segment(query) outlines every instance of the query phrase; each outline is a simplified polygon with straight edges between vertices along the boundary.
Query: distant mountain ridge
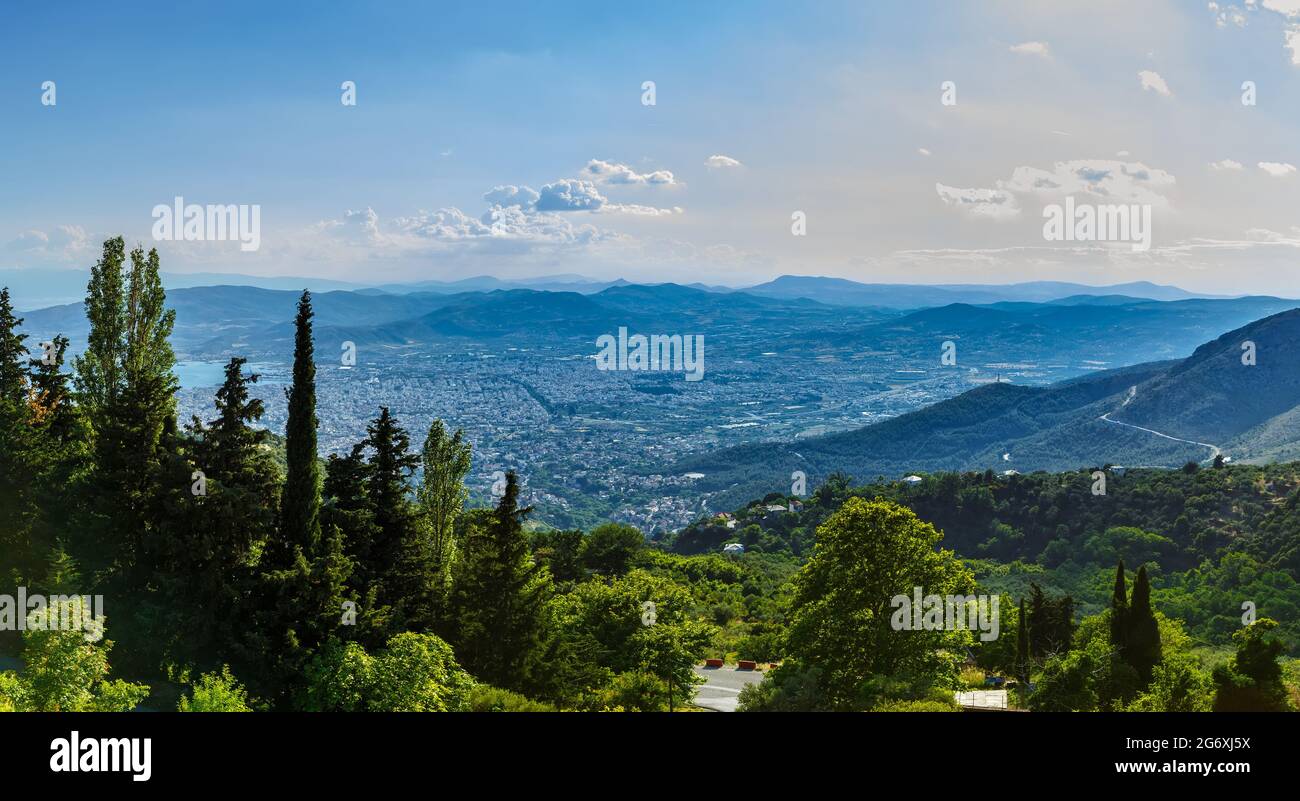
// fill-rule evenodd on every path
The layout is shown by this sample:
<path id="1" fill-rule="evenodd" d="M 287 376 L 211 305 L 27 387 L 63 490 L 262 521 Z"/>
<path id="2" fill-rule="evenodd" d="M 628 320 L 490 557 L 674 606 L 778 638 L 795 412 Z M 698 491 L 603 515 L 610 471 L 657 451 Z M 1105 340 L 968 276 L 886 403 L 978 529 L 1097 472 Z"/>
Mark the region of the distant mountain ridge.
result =
<path id="1" fill-rule="evenodd" d="M 1075 297 L 1120 295 L 1151 300 L 1178 300 L 1196 298 L 1226 297 L 1192 293 L 1173 286 L 1159 285 L 1145 281 L 1106 286 L 1091 286 L 1067 282 L 1041 281 L 1003 285 L 959 284 L 939 284 L 931 285 L 864 283 L 841 278 L 813 276 L 783 275 L 769 282 L 746 288 L 742 291 L 769 296 L 802 297 L 833 305 L 850 306 L 880 306 L 894 308 L 917 308 L 951 303 L 988 304 L 1009 301 L 1045 303 Z"/>
<path id="2" fill-rule="evenodd" d="M 1036 388 L 999 383 L 977 388 L 949 400 L 861 429 L 784 443 L 757 443 L 683 460 L 668 471 L 703 473 L 700 489 L 722 493 L 721 509 L 730 499 L 755 497 L 789 484 L 791 471 L 803 470 L 811 481 L 841 470 L 862 480 L 938 470 L 1061 471 L 1106 464 L 1176 467 L 1188 461 L 1207 462 L 1219 453 L 1240 462 L 1300 459 L 1300 374 L 1293 366 L 1300 358 L 1300 309 L 1290 309 L 1250 323 L 1202 345 L 1186 359 L 1134 365 Z M 1253 345 L 1254 364 L 1242 358 Z"/>

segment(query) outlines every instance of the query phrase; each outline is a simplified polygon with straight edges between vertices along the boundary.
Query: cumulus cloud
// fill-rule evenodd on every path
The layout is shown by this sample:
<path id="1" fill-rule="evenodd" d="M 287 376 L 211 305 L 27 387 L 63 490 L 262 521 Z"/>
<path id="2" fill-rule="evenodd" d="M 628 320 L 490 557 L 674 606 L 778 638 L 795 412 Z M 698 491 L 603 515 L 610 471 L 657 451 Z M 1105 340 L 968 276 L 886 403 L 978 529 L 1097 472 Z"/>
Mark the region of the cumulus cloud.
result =
<path id="1" fill-rule="evenodd" d="M 628 165 L 595 159 L 591 159 L 583 170 L 583 176 L 599 184 L 628 185 L 673 185 L 677 183 L 672 171 L 660 170 L 644 174 L 638 173 Z"/>
<path id="2" fill-rule="evenodd" d="M 576 179 L 562 179 L 542 186 L 540 193 L 533 206 L 537 211 L 590 211 L 599 209 L 607 202 L 592 182 Z"/>
<path id="3" fill-rule="evenodd" d="M 715 154 L 706 159 L 705 165 L 710 168 L 730 168 L 743 166 L 740 161 L 725 155 Z"/>
<path id="4" fill-rule="evenodd" d="M 1241 163 L 1231 159 L 1225 159 L 1217 162 L 1211 162 L 1209 166 L 1215 170 L 1221 171 L 1224 170 L 1239 170 L 1243 169 L 1243 165 Z"/>
<path id="5" fill-rule="evenodd" d="M 540 193 L 526 186 L 503 185 L 495 187 L 483 195 L 483 199 L 492 205 L 507 206 L 516 206 L 531 208 L 537 201 Z"/>
<path id="6" fill-rule="evenodd" d="M 1032 55 L 1046 58 L 1050 57 L 1050 52 L 1047 43 L 1039 41 L 1029 41 L 1013 45 L 1009 48 L 1010 52 L 1025 55 Z"/>
<path id="7" fill-rule="evenodd" d="M 1283 177 L 1295 173 L 1297 168 L 1293 165 L 1289 163 L 1267 162 L 1259 162 L 1257 166 L 1262 170 L 1268 174 L 1275 177 Z"/>
<path id="8" fill-rule="evenodd" d="M 1154 91 L 1163 96 L 1168 97 L 1172 96 L 1172 93 L 1163 77 L 1156 72 L 1149 70 L 1142 70 L 1138 74 L 1142 88 L 1146 90 Z"/>
<path id="9" fill-rule="evenodd" d="M 997 189 L 959 188 L 936 183 L 936 191 L 946 205 L 957 207 L 975 217 L 994 219 L 1007 219 L 1017 216 L 1020 210 L 1014 196 L 1008 192 Z"/>

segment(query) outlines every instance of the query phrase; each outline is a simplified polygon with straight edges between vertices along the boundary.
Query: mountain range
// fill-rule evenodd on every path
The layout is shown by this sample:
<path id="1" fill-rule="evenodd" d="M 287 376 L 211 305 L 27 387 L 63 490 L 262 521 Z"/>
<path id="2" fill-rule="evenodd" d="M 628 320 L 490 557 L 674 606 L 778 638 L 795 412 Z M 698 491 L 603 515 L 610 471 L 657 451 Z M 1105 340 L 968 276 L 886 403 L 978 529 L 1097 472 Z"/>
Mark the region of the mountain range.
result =
<path id="1" fill-rule="evenodd" d="M 1293 366 L 1300 357 L 1300 309 L 1292 309 L 1249 323 L 1202 345 L 1187 358 L 1145 363 L 1092 374 L 1042 387 L 993 383 L 913 412 L 855 430 L 791 442 L 749 444 L 683 460 L 671 470 L 701 474 L 700 490 L 724 493 L 718 508 L 737 498 L 752 498 L 789 485 L 792 471 L 803 471 L 812 482 L 839 470 L 861 479 L 942 470 L 1017 472 L 1066 470 L 1105 465 L 1177 467 L 1187 462 L 1208 462 L 1220 455 L 1238 461 L 1255 462 L 1300 459 L 1300 377 Z"/>

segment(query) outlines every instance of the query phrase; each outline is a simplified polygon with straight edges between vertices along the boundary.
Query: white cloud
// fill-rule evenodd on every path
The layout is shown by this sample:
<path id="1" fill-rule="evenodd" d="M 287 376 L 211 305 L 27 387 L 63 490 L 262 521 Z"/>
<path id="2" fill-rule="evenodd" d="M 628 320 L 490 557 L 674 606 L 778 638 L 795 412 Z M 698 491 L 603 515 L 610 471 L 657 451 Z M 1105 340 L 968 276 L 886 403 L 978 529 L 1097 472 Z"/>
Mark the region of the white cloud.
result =
<path id="1" fill-rule="evenodd" d="M 27 258 L 60 261 L 75 261 L 88 251 L 88 236 L 83 227 L 75 225 L 60 225 L 49 231 L 31 230 L 25 231 L 4 245 L 3 251 L 20 255 Z"/>
<path id="2" fill-rule="evenodd" d="M 1032 55 L 1048 58 L 1050 57 L 1050 51 L 1047 43 L 1039 41 L 1029 41 L 1013 45 L 1009 48 L 1010 52 L 1019 54 Z"/>
<path id="3" fill-rule="evenodd" d="M 672 172 L 665 170 L 660 170 L 643 174 L 638 173 L 628 165 L 595 159 L 591 159 L 583 171 L 584 176 L 599 184 L 632 185 L 673 185 L 677 183 Z"/>
<path id="4" fill-rule="evenodd" d="M 1231 159 L 1226 159 L 1216 162 L 1211 162 L 1209 166 L 1216 170 L 1240 170 L 1244 167 L 1241 163 Z"/>
<path id="5" fill-rule="evenodd" d="M 605 204 L 606 200 L 600 193 L 592 182 L 576 179 L 562 179 L 542 186 L 539 196 L 533 205 L 539 211 L 590 211 L 598 209 Z"/>
<path id="6" fill-rule="evenodd" d="M 527 186 L 503 185 L 495 187 L 483 195 L 483 199 L 492 205 L 507 206 L 518 206 L 530 208 L 535 204 L 539 197 L 539 193 Z"/>
<path id="7" fill-rule="evenodd" d="M 1173 95 L 1164 79 L 1156 72 L 1149 70 L 1143 70 L 1138 73 L 1142 89 L 1154 91 L 1163 96 L 1168 97 Z"/>
<path id="8" fill-rule="evenodd" d="M 1101 159 L 1085 159 L 1057 162 L 1048 170 L 1027 166 L 1017 167 L 1008 181 L 998 181 L 997 188 L 1017 193 L 1052 194 L 1088 194 L 1114 202 L 1140 203 L 1158 205 L 1168 204 L 1163 192 L 1176 183 L 1175 177 L 1166 171 L 1149 167 L 1142 163 Z"/>
<path id="9" fill-rule="evenodd" d="M 1262 170 L 1272 176 L 1277 177 L 1283 177 L 1295 173 L 1297 168 L 1293 165 L 1289 163 L 1265 162 L 1259 162 L 1257 166 Z"/>
<path id="10" fill-rule="evenodd" d="M 1017 216 L 1020 210 L 1014 196 L 1008 192 L 997 189 L 969 188 L 959 188 L 935 183 L 936 192 L 946 205 L 955 206 L 976 217 L 995 219 L 1007 219 Z"/>
<path id="11" fill-rule="evenodd" d="M 725 155 L 715 154 L 706 159 L 705 165 L 711 168 L 730 168 L 743 166 L 740 161 Z"/>

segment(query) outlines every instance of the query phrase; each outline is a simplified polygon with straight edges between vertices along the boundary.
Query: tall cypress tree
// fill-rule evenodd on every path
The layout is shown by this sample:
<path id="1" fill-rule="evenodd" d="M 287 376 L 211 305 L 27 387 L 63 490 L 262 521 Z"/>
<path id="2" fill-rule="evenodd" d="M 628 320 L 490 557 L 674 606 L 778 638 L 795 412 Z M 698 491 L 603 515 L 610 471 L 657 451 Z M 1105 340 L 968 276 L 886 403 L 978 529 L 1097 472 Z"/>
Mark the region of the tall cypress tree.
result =
<path id="1" fill-rule="evenodd" d="M 1137 672 L 1140 679 L 1144 685 L 1150 683 L 1153 667 L 1160 662 L 1162 658 L 1159 627 L 1150 603 L 1150 586 L 1145 564 L 1139 568 L 1134 585 L 1128 612 L 1127 646 L 1124 653 L 1125 659 Z"/>
<path id="2" fill-rule="evenodd" d="M 297 545 L 307 557 L 316 553 L 320 542 L 321 477 L 317 457 L 317 427 L 314 352 L 311 321 L 314 315 L 309 291 L 304 290 L 298 304 L 295 326 L 295 344 L 292 386 L 286 390 L 288 413 L 286 432 L 286 481 L 282 497 L 280 523 L 280 557 L 290 557 L 292 547 Z"/>
<path id="3" fill-rule="evenodd" d="M 1110 641 L 1113 647 L 1121 653 L 1127 644 L 1128 620 L 1128 604 L 1127 591 L 1123 561 L 1119 560 L 1117 568 L 1111 602 L 1110 635 Z"/>
<path id="4" fill-rule="evenodd" d="M 1026 605 L 1023 596 L 1019 604 L 1019 613 L 1017 629 L 1017 646 L 1016 665 L 1017 677 L 1023 685 L 1028 682 L 1029 666 L 1029 653 L 1030 623 L 1026 613 Z"/>

